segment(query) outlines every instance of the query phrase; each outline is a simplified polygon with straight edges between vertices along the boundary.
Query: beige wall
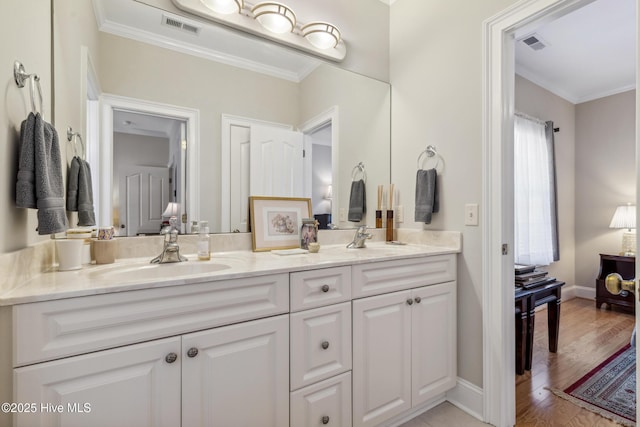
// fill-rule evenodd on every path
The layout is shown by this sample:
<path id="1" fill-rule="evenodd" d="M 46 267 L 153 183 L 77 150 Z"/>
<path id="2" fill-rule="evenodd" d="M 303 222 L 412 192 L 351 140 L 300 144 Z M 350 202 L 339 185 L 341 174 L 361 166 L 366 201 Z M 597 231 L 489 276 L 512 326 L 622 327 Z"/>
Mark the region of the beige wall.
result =
<path id="1" fill-rule="evenodd" d="M 38 236 L 36 210 L 15 207 L 15 189 L 18 167 L 18 142 L 21 123 L 31 110 L 30 98 L 28 85 L 21 89 L 14 83 L 13 72 L 14 61 L 18 60 L 23 63 L 28 73 L 35 73 L 39 75 L 43 92 L 45 120 L 50 121 L 52 109 L 52 79 L 50 46 L 51 42 L 50 5 L 49 0 L 3 0 L 0 4 L 0 20 L 2 28 L 2 36 L 0 40 L 0 63 L 3 79 L 3 98 L 0 110 L 0 171 L 0 186 L 2 195 L 0 205 L 0 215 L 6 231 L 0 240 L 0 253 L 12 252 L 38 242 L 46 240 L 48 236 Z"/>
<path id="2" fill-rule="evenodd" d="M 516 74 L 515 87 L 515 110 L 545 121 L 552 120 L 555 127 L 559 127 L 561 131 L 554 134 L 555 140 L 555 150 L 558 206 L 558 219 L 560 254 L 560 261 L 551 264 L 547 269 L 550 275 L 566 282 L 568 286 L 575 286 L 575 244 L 576 240 L 575 231 L 575 184 L 577 179 L 576 175 L 575 152 L 575 105 L 521 77 Z"/>
<path id="3" fill-rule="evenodd" d="M 449 1 L 397 0 L 391 7 L 391 39 L 390 72 L 392 88 L 392 180 L 399 188 L 405 208 L 405 227 L 441 230 L 461 230 L 463 235 L 463 252 L 458 258 L 458 371 L 460 377 L 482 387 L 482 228 L 464 226 L 464 204 L 482 202 L 482 22 L 512 4 L 516 0 Z M 427 226 L 413 222 L 416 160 L 419 154 L 429 144 L 434 144 L 444 159 L 444 170 L 440 176 L 440 213 L 435 214 L 432 224 Z M 480 204 L 480 218 L 484 207 Z"/>
<path id="4" fill-rule="evenodd" d="M 594 288 L 599 266 L 599 253 L 617 254 L 620 250 L 622 239 L 622 231 L 608 228 L 616 206 L 635 202 L 636 189 L 635 182 L 635 90 L 580 104 L 576 106 L 576 233 L 576 285 Z"/>

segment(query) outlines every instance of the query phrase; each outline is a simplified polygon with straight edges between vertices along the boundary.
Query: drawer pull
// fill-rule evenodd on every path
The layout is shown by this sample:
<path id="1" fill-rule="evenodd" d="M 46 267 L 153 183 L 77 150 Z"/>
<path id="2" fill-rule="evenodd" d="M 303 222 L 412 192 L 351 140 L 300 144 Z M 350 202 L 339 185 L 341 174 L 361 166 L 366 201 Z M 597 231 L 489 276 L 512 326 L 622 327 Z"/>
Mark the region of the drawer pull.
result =
<path id="1" fill-rule="evenodd" d="M 321 287 L 322 292 L 327 293 L 330 289 L 329 285 L 326 284 Z"/>
<path id="2" fill-rule="evenodd" d="M 191 347 L 187 352 L 187 356 L 191 358 L 194 358 L 198 353 L 198 349 L 194 347 Z"/>
<path id="3" fill-rule="evenodd" d="M 406 302 L 408 305 L 412 305 L 413 303 L 413 299 L 409 298 L 409 300 L 408 298 Z"/>
<path id="4" fill-rule="evenodd" d="M 416 303 L 420 303 L 421 301 L 421 297 L 416 297 L 415 300 Z"/>
<path id="5" fill-rule="evenodd" d="M 322 424 L 328 424 L 330 420 L 329 416 L 323 416 L 322 419 Z"/>
<path id="6" fill-rule="evenodd" d="M 328 341 L 323 341 L 321 344 L 322 349 L 326 350 L 327 349 L 329 348 L 330 344 Z"/>
<path id="7" fill-rule="evenodd" d="M 172 353 L 167 354 L 165 358 L 165 361 L 170 364 L 175 362 L 177 359 L 177 354 L 172 352 Z"/>

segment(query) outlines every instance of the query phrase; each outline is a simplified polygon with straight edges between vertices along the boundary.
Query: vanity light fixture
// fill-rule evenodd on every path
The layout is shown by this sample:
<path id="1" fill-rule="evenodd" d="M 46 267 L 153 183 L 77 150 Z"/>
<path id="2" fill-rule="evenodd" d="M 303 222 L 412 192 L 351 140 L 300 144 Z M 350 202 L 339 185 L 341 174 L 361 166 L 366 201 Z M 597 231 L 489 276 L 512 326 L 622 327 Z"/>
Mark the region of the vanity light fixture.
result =
<path id="1" fill-rule="evenodd" d="M 291 8 L 284 4 L 273 1 L 265 1 L 254 5 L 243 0 L 171 0 L 175 6 L 183 10 L 200 16 L 211 21 L 273 41 L 277 43 L 311 53 L 319 57 L 338 62 L 342 61 L 346 55 L 346 45 L 338 28 L 332 24 L 320 21 L 314 21 L 306 24 L 297 22 L 297 17 Z"/>
<path id="2" fill-rule="evenodd" d="M 218 13 L 225 14 L 241 13 L 241 12 L 244 7 L 244 0 L 200 0 L 206 7 Z"/>
<path id="3" fill-rule="evenodd" d="M 281 34 L 293 32 L 296 24 L 296 17 L 294 12 L 287 6 L 283 4 L 275 2 L 263 2 L 254 6 L 251 10 L 254 15 L 254 18 L 266 29 L 277 34 Z"/>
<path id="4" fill-rule="evenodd" d="M 337 27 L 329 23 L 316 21 L 318 22 L 311 22 L 303 26 L 301 29 L 303 36 L 314 46 L 320 49 L 324 49 L 335 48 L 341 40 L 341 34 Z"/>

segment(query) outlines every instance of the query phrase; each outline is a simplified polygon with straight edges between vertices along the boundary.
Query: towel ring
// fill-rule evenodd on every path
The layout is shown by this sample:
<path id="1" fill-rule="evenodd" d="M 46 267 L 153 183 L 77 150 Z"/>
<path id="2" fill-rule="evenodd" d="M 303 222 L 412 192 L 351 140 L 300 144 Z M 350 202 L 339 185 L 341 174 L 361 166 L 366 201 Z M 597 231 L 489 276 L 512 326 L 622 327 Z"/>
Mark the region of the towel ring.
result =
<path id="1" fill-rule="evenodd" d="M 67 140 L 70 142 L 74 141 L 73 147 L 75 156 L 79 157 L 85 161 L 85 153 L 86 155 L 85 146 L 81 134 L 77 132 L 73 132 L 73 128 L 69 127 L 67 129 Z M 82 155 L 80 157 L 78 154 L 78 140 L 81 146 L 82 152 L 81 150 Z"/>
<path id="2" fill-rule="evenodd" d="M 24 88 L 26 79 L 30 81 L 30 96 L 32 112 L 37 113 L 35 94 L 36 96 L 36 87 L 38 94 L 38 98 L 40 106 L 40 113 L 43 118 L 44 116 L 44 111 L 42 90 L 39 76 L 36 74 L 27 74 L 22 63 L 18 61 L 14 61 L 14 80 L 19 88 Z"/>
<path id="3" fill-rule="evenodd" d="M 421 170 L 422 168 L 421 166 L 422 158 L 425 154 L 428 158 L 432 158 L 435 157 L 436 161 L 436 163 L 433 168 L 436 169 L 440 164 L 442 158 L 437 151 L 435 146 L 431 145 L 428 145 L 425 150 L 421 152 L 418 158 L 417 163 L 417 169 Z"/>
<path id="4" fill-rule="evenodd" d="M 363 163 L 364 162 L 359 162 L 353 169 L 351 174 L 352 178 L 352 181 L 355 181 L 358 174 L 359 172 L 362 176 L 361 180 L 362 179 L 366 184 L 366 174 L 365 167 Z"/>

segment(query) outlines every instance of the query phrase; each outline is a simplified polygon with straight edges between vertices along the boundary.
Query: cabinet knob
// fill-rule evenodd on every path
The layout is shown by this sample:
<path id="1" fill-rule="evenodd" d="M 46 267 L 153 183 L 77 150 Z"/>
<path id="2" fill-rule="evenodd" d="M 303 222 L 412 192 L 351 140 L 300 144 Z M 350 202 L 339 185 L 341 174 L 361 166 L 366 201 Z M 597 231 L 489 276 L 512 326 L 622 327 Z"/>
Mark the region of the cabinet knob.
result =
<path id="1" fill-rule="evenodd" d="M 322 292 L 327 293 L 330 289 L 329 285 L 326 284 L 321 287 Z"/>
<path id="2" fill-rule="evenodd" d="M 187 352 L 187 356 L 191 358 L 196 357 L 198 353 L 198 349 L 194 347 L 191 347 Z"/>
<path id="3" fill-rule="evenodd" d="M 177 359 L 177 354 L 172 352 L 172 353 L 167 354 L 165 358 L 165 361 L 170 364 L 175 362 Z"/>
<path id="4" fill-rule="evenodd" d="M 330 417 L 328 416 L 323 416 L 321 420 L 323 425 L 324 423 L 325 425 L 329 423 L 330 419 Z"/>
<path id="5" fill-rule="evenodd" d="M 330 344 L 328 341 L 323 341 L 321 344 L 322 349 L 326 349 L 325 350 L 329 348 Z"/>
<path id="6" fill-rule="evenodd" d="M 412 305 L 414 301 L 412 301 L 414 300 L 410 298 L 409 299 L 408 298 L 406 302 L 408 305 Z"/>
<path id="7" fill-rule="evenodd" d="M 416 297 L 415 300 L 416 303 L 420 303 L 421 301 L 421 297 Z"/>

